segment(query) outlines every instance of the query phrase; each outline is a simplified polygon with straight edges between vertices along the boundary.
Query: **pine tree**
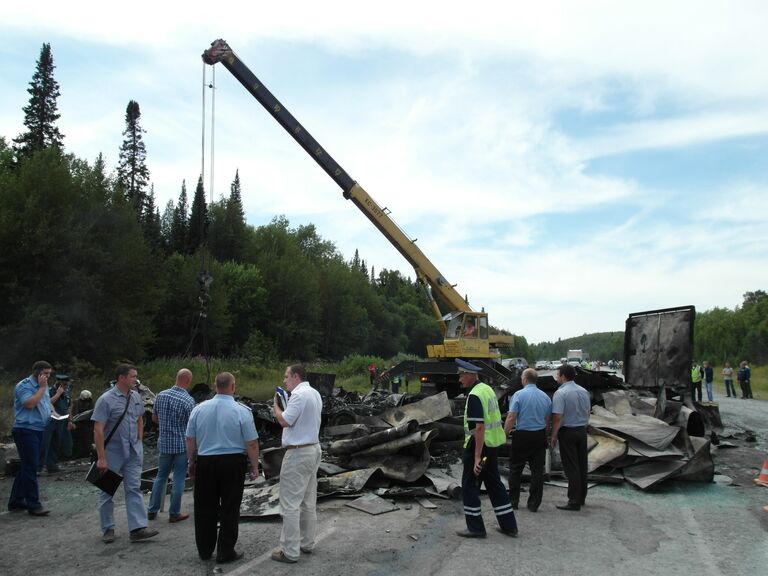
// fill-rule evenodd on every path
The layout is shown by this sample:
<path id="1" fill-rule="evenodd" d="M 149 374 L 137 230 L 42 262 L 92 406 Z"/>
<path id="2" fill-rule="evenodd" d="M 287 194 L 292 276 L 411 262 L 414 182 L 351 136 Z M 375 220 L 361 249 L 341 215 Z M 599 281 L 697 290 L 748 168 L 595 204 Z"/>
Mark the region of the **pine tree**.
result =
<path id="1" fill-rule="evenodd" d="M 185 180 L 183 182 L 178 202 L 174 211 L 170 231 L 170 235 L 169 252 L 185 253 L 187 248 L 188 226 L 188 203 Z"/>
<path id="2" fill-rule="evenodd" d="M 189 220 L 187 243 L 187 252 L 191 254 L 195 253 L 200 246 L 206 243 L 208 223 L 208 212 L 202 178 L 202 175 L 198 181 L 191 208 L 191 212 Z"/>
<path id="3" fill-rule="evenodd" d="M 61 149 L 63 145 L 63 136 L 55 125 L 60 116 L 57 111 L 57 99 L 60 95 L 59 86 L 53 76 L 54 67 L 50 44 L 43 43 L 34 75 L 27 91 L 30 95 L 29 103 L 23 110 L 25 116 L 24 123 L 27 131 L 21 134 L 14 140 L 17 158 L 21 160 L 30 156 L 35 152 L 51 146 Z"/>
<path id="4" fill-rule="evenodd" d="M 139 220 L 144 213 L 146 200 L 146 189 L 149 182 L 149 171 L 146 165 L 146 150 L 142 135 L 145 131 L 140 125 L 141 114 L 139 104 L 132 99 L 127 105 L 125 118 L 126 127 L 123 133 L 124 139 L 120 149 L 117 173 L 117 185 L 128 201 L 134 208 Z"/>

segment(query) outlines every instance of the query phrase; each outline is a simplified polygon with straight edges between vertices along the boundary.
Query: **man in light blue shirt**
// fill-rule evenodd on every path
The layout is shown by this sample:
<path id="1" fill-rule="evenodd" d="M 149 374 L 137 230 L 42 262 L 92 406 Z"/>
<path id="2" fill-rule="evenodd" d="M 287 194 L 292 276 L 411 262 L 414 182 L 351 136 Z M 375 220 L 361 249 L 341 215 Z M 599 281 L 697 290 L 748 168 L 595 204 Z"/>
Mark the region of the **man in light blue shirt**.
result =
<path id="1" fill-rule="evenodd" d="M 243 557 L 243 553 L 235 550 L 238 537 L 239 515 L 248 463 L 250 459 L 250 479 L 255 479 L 258 475 L 259 444 L 252 411 L 234 400 L 235 378 L 231 373 L 224 372 L 217 375 L 215 380 L 216 394 L 213 398 L 198 405 L 192 410 L 186 430 L 186 445 L 189 474 L 194 480 L 194 513 L 196 546 L 201 559 L 208 560 L 216 548 L 216 562 L 221 563 L 233 562 Z"/>
<path id="2" fill-rule="evenodd" d="M 512 505 L 514 509 L 518 508 L 522 472 L 526 463 L 530 464 L 531 478 L 527 508 L 533 512 L 537 511 L 542 501 L 544 474 L 547 444 L 547 433 L 550 421 L 552 403 L 548 396 L 536 386 L 538 375 L 535 370 L 528 368 L 523 371 L 521 378 L 524 387 L 512 396 L 504 426 L 504 430 L 507 435 L 512 431 L 512 453 L 510 461 L 509 492 Z"/>
<path id="3" fill-rule="evenodd" d="M 560 385 L 553 397 L 553 405 L 552 409 L 553 419 L 551 443 L 559 442 L 560 454 L 564 471 L 568 480 L 568 503 L 556 506 L 560 510 L 578 511 L 584 505 L 587 492 L 587 428 L 591 406 L 589 394 L 586 390 L 574 382 L 575 368 L 569 365 L 563 365 L 557 369 L 557 381 Z"/>
<path id="4" fill-rule="evenodd" d="M 27 510 L 31 516 L 46 516 L 50 512 L 43 508 L 39 498 L 39 491 L 37 473 L 44 431 L 51 417 L 52 408 L 48 391 L 48 381 L 53 367 L 46 361 L 36 361 L 32 368 L 32 374 L 18 383 L 14 391 L 14 406 L 15 418 L 12 433 L 21 463 L 21 467 L 14 480 L 8 504 L 8 510 L 12 512 Z"/>

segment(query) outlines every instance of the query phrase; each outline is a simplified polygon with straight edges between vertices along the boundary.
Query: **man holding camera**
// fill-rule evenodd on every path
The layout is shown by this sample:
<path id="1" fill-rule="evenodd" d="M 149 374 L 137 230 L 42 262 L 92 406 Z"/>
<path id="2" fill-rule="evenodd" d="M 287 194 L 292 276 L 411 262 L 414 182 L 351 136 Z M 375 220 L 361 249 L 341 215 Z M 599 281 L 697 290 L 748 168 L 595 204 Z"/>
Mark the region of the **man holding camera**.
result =
<path id="1" fill-rule="evenodd" d="M 44 433 L 40 464 L 37 472 L 41 473 L 44 465 L 49 473 L 59 472 L 58 460 L 60 456 L 71 457 L 72 443 L 68 425 L 68 420 L 64 419 L 51 418 L 46 426 Z M 68 374 L 56 374 L 56 384 L 49 386 L 50 401 L 56 414 L 64 416 L 69 414 L 71 402 L 71 387 Z"/>

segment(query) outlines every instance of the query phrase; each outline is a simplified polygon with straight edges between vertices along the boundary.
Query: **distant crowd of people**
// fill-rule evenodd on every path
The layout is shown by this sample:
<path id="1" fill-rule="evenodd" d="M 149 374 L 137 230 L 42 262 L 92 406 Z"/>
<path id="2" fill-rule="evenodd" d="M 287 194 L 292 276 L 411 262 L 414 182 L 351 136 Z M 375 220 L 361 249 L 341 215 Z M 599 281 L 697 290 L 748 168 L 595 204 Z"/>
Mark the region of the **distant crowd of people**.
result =
<path id="1" fill-rule="evenodd" d="M 693 361 L 690 375 L 691 383 L 690 393 L 691 399 L 698 402 L 702 402 L 702 382 L 704 385 L 708 401 L 713 403 L 713 394 L 714 370 L 709 361 L 705 360 L 701 366 L 695 361 Z M 739 384 L 742 399 L 753 399 L 751 383 L 751 370 L 746 359 L 739 364 L 739 368 L 737 372 L 737 380 Z M 733 378 L 734 370 L 731 366 L 730 362 L 726 362 L 721 372 L 722 375 L 727 397 L 737 397 L 736 389 L 734 387 Z"/>

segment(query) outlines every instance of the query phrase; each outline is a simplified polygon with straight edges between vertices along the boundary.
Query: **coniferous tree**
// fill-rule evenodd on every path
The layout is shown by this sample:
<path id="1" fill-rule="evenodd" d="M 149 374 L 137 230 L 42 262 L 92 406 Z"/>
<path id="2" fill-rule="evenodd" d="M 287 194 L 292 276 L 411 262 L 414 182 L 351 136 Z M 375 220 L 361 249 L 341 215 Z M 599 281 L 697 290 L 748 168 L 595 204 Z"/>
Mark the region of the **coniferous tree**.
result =
<path id="1" fill-rule="evenodd" d="M 171 247 L 172 231 L 174 215 L 174 204 L 173 200 L 169 200 L 167 203 L 160 220 L 160 227 L 162 240 L 167 253 L 171 252 Z"/>
<path id="2" fill-rule="evenodd" d="M 208 223 L 208 212 L 202 178 L 202 175 L 198 181 L 191 208 L 191 212 L 189 220 L 188 233 L 187 252 L 191 254 L 195 252 L 200 246 L 206 243 Z"/>
<path id="3" fill-rule="evenodd" d="M 44 43 L 41 50 L 36 69 L 28 90 L 30 97 L 28 105 L 23 108 L 25 117 L 24 122 L 27 131 L 21 134 L 14 140 L 17 158 L 20 160 L 29 156 L 35 152 L 51 146 L 61 149 L 63 145 L 63 136 L 55 125 L 60 116 L 57 111 L 57 99 L 60 95 L 59 86 L 52 74 L 55 68 L 49 43 Z"/>
<path id="4" fill-rule="evenodd" d="M 155 206 L 155 201 L 154 186 L 151 186 L 146 202 L 141 222 L 143 229 L 145 238 L 150 248 L 156 252 L 161 252 L 163 248 L 163 240 L 161 228 L 161 218 L 158 210 Z"/>
<path id="5" fill-rule="evenodd" d="M 185 253 L 187 245 L 188 229 L 188 203 L 185 180 L 183 181 L 181 190 L 178 201 L 173 213 L 173 218 L 170 230 L 170 235 L 169 252 Z"/>
<path id="6" fill-rule="evenodd" d="M 240 179 L 238 170 L 230 187 L 230 196 L 226 203 L 226 215 L 225 220 L 227 241 L 226 246 L 228 259 L 241 262 L 247 239 L 247 228 L 242 200 Z"/>
<path id="7" fill-rule="evenodd" d="M 117 185 L 128 201 L 134 207 L 139 221 L 144 213 L 147 196 L 146 189 L 149 182 L 149 171 L 146 165 L 146 150 L 142 135 L 145 131 L 140 124 L 141 113 L 139 104 L 132 99 L 127 105 L 125 118 L 126 127 L 123 133 L 124 139 L 120 149 L 117 173 Z"/>

